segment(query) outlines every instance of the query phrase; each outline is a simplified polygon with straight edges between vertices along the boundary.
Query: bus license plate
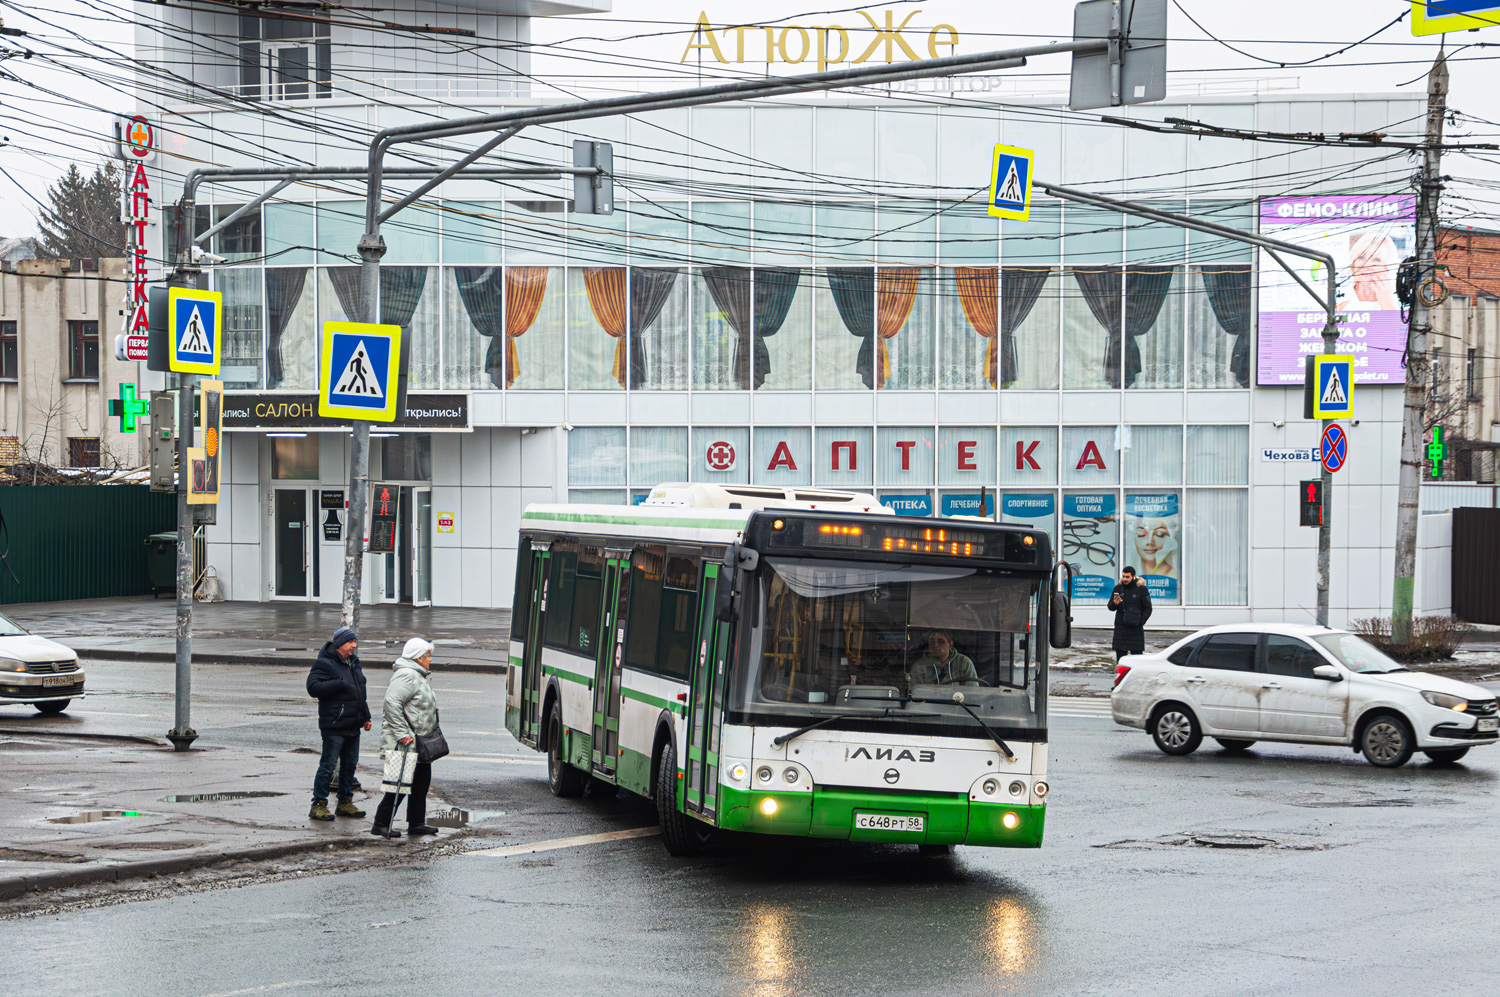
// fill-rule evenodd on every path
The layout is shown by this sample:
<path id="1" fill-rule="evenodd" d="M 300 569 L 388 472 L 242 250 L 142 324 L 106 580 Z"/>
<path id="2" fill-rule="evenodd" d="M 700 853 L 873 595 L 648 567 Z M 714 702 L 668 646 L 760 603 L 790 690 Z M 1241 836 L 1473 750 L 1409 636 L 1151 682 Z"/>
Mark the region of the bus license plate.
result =
<path id="1" fill-rule="evenodd" d="M 1498 726 L 1500 726 L 1500 718 L 1494 717 L 1488 718 L 1480 718 L 1477 722 L 1477 731 L 1496 731 Z"/>
<path id="2" fill-rule="evenodd" d="M 924 832 L 924 817 L 919 815 L 891 814 L 855 813 L 855 829 L 888 830 L 910 832 Z"/>
<path id="3" fill-rule="evenodd" d="M 73 685 L 74 680 L 73 676 L 67 675 L 57 676 L 44 677 L 42 680 L 42 686 L 46 688 Z"/>

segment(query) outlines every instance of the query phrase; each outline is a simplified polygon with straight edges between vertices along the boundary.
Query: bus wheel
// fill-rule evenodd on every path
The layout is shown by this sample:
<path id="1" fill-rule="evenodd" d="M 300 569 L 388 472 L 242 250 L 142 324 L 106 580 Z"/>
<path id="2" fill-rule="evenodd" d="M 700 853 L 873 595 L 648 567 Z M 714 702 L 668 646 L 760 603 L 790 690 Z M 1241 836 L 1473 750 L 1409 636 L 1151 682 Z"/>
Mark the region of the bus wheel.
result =
<path id="1" fill-rule="evenodd" d="M 698 854 L 707 845 L 712 829 L 707 825 L 678 810 L 676 804 L 677 765 L 675 755 L 675 747 L 669 742 L 664 748 L 659 767 L 656 789 L 656 802 L 663 842 L 669 853 L 675 856 L 688 856 Z"/>
<path id="2" fill-rule="evenodd" d="M 548 728 L 549 732 L 547 754 L 549 786 L 554 795 L 560 797 L 575 797 L 581 794 L 586 778 L 583 773 L 569 765 L 563 756 L 562 741 L 563 728 L 560 703 L 554 700 L 549 716 Z"/>

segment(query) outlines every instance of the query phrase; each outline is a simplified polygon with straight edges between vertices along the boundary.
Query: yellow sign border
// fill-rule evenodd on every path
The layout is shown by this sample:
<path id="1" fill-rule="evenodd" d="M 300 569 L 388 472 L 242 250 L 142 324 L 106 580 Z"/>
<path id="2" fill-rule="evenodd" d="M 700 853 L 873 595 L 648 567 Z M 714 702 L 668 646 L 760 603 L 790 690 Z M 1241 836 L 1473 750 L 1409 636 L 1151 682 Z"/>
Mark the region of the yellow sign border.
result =
<path id="1" fill-rule="evenodd" d="M 1314 356 L 1311 374 L 1313 381 L 1313 417 L 1318 420 L 1329 419 L 1353 420 L 1354 416 L 1354 358 L 1347 354 L 1319 354 Z M 1349 377 L 1346 385 L 1347 391 L 1347 403 L 1344 407 L 1336 409 L 1323 409 L 1320 404 L 1321 369 L 1326 364 L 1335 362 L 1348 367 Z"/>
<path id="2" fill-rule="evenodd" d="M 170 287 L 168 291 L 167 331 L 169 352 L 168 365 L 171 372 L 215 376 L 220 373 L 222 350 L 223 312 L 223 297 L 221 292 L 177 287 Z M 213 361 L 207 364 L 178 359 L 176 327 L 177 303 L 184 300 L 210 302 L 214 304 Z"/>
<path id="3" fill-rule="evenodd" d="M 325 321 L 323 330 L 320 369 L 318 414 L 323 417 L 390 423 L 395 422 L 400 368 L 402 330 L 400 326 L 387 324 Z M 334 405 L 329 402 L 332 344 L 334 335 L 356 335 L 371 338 L 388 338 L 391 344 L 389 364 L 386 380 L 386 406 L 381 410 Z"/>
<path id="4" fill-rule="evenodd" d="M 988 205 L 988 215 L 998 218 L 1023 221 L 1028 220 L 1031 203 L 1031 194 L 1035 163 L 1035 151 L 1001 144 L 996 144 L 993 149 Z M 998 184 L 1002 181 L 998 174 L 1001 154 L 1024 158 L 1028 163 L 1028 167 L 1024 200 L 1025 208 L 1019 211 L 994 207 L 994 203 Z"/>
<path id="5" fill-rule="evenodd" d="M 1483 14 L 1449 14 L 1431 17 L 1427 15 L 1428 3 L 1423 0 L 1412 0 L 1411 11 L 1411 27 L 1413 36 L 1419 37 L 1450 32 L 1471 30 L 1500 25 L 1500 3 L 1496 3 Z"/>

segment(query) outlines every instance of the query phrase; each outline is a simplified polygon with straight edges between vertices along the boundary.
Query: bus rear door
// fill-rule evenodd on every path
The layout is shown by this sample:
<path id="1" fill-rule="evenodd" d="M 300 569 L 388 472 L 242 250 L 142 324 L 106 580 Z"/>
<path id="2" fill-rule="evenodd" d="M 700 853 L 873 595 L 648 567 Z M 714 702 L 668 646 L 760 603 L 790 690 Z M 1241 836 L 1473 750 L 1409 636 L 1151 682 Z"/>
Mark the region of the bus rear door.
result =
<path id="1" fill-rule="evenodd" d="M 726 665 L 730 625 L 716 620 L 715 609 L 717 586 L 732 584 L 732 578 L 719 564 L 708 563 L 703 566 L 699 605 L 698 644 L 689 698 L 685 800 L 689 811 L 711 818 L 716 814 L 720 748 L 719 741 L 725 698 Z"/>
<path id="2" fill-rule="evenodd" d="M 593 707 L 591 767 L 595 774 L 610 781 L 616 780 L 622 688 L 622 663 L 624 644 L 624 614 L 628 601 L 631 576 L 630 551 L 611 550 L 607 552 L 601 584 L 602 600 L 602 615 L 599 633 L 607 638 L 599 640 L 597 652 Z"/>

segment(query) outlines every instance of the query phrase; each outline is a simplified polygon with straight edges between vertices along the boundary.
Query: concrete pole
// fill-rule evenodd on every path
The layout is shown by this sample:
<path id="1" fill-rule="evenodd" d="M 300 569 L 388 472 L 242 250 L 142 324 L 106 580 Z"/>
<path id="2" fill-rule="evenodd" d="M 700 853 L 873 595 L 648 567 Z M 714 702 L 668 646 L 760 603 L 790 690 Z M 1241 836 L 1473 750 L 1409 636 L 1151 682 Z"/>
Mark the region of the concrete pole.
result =
<path id="1" fill-rule="evenodd" d="M 1316 624 L 1327 628 L 1329 624 L 1331 566 L 1331 543 L 1332 525 L 1331 521 L 1333 474 L 1325 464 L 1321 470 L 1322 506 L 1318 537 Z M 1324 354 L 1335 354 L 1339 333 L 1334 312 L 1330 311 L 1323 330 Z M 1334 422 L 1330 419 L 1323 419 L 1320 424 L 1321 432 L 1325 432 Z M 1305 378 L 1313 377 L 1313 366 L 1309 362 L 1306 366 Z"/>
<path id="2" fill-rule="evenodd" d="M 1392 641 L 1401 645 L 1409 641 L 1414 599 L 1414 583 L 1425 410 L 1430 371 L 1429 338 L 1431 309 L 1422 302 L 1420 286 L 1434 276 L 1439 197 L 1443 185 L 1440 173 L 1441 146 L 1449 80 L 1445 57 L 1441 49 L 1429 75 L 1425 149 L 1421 173 L 1416 225 L 1415 297 L 1411 304 L 1407 346 L 1393 589 Z"/>
<path id="3" fill-rule="evenodd" d="M 355 419 L 351 441 L 348 511 L 341 618 L 343 625 L 357 630 L 363 571 L 364 522 L 368 491 L 370 422 Z M 378 217 L 373 223 L 372 230 L 361 239 L 358 248 L 362 260 L 360 306 L 363 314 L 352 318 L 356 321 L 375 323 L 379 321 L 380 261 L 387 249 L 378 232 Z M 393 391 L 398 389 L 394 383 L 388 387 Z"/>
<path id="4" fill-rule="evenodd" d="M 175 660 L 175 725 L 167 735 L 177 752 L 187 751 L 198 735 L 191 725 L 191 656 L 193 589 L 193 508 L 187 503 L 190 466 L 187 450 L 194 444 L 194 398 L 198 377 L 192 374 L 180 374 L 178 391 L 177 556 Z M 196 271 L 178 266 L 169 279 L 170 287 L 195 287 Z"/>

